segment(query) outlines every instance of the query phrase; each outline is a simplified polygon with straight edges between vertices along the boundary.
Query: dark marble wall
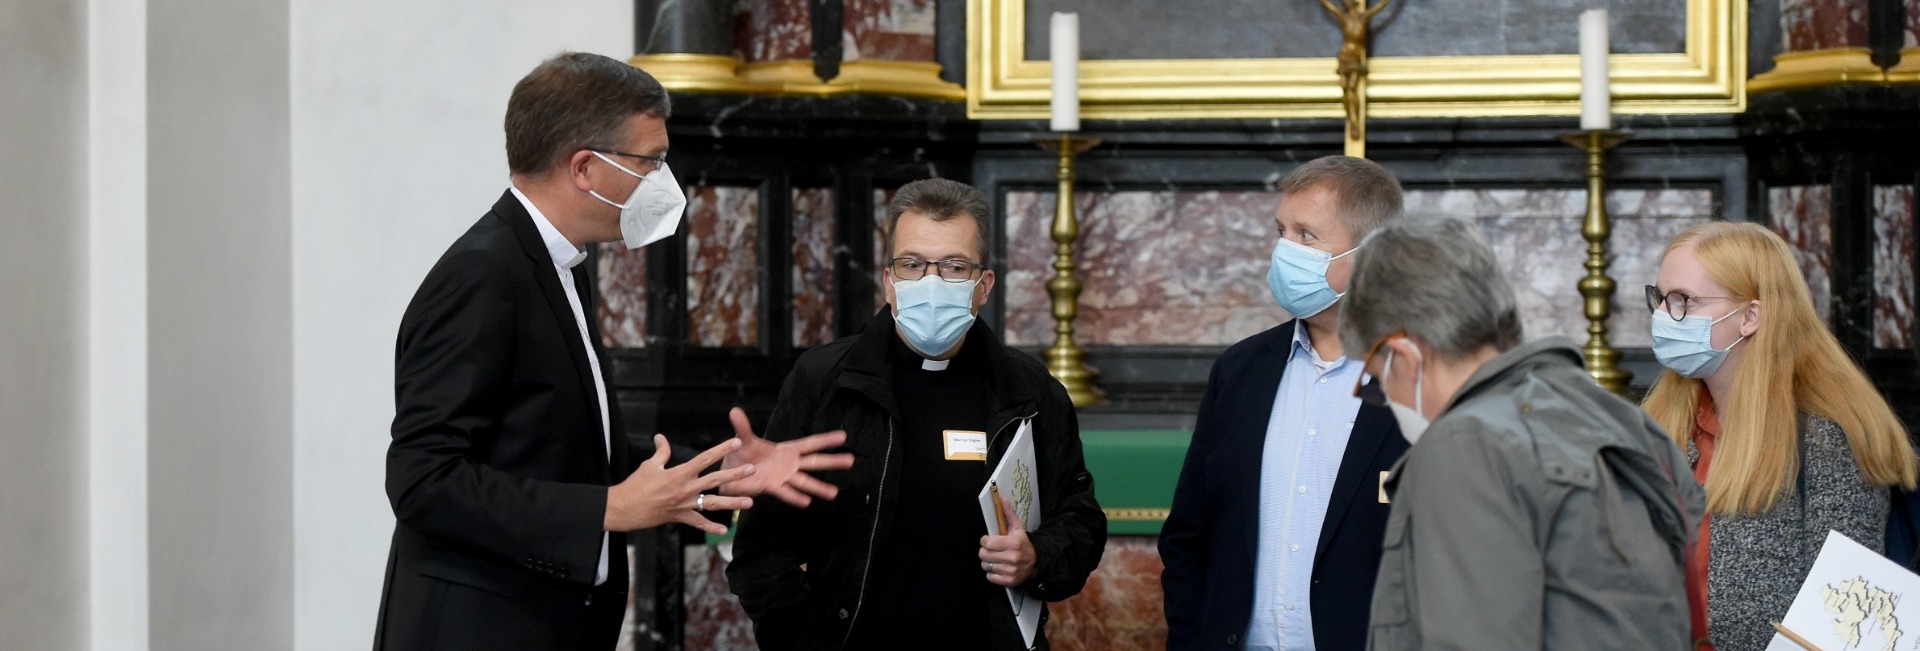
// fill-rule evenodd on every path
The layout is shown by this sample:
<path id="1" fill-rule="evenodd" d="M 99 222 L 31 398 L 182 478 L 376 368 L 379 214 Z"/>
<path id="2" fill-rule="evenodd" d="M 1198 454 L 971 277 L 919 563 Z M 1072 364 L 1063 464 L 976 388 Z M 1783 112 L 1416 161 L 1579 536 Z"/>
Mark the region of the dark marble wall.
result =
<path id="1" fill-rule="evenodd" d="M 1317 1 L 1275 2 L 1268 0 L 1190 0 L 1178 3 L 1155 0 L 1027 0 L 1026 5 L 1026 59 L 1048 59 L 1049 17 L 1055 10 L 1080 12 L 1082 59 L 1152 59 L 1332 57 L 1340 46 L 1338 24 Z M 1686 0 L 1394 0 L 1377 18 L 1371 49 L 1372 56 L 1436 56 L 1459 55 L 1569 54 L 1578 52 L 1578 14 L 1588 7 L 1608 7 L 1614 53 L 1683 52 L 1685 45 Z"/>
<path id="2" fill-rule="evenodd" d="M 1275 306 L 1264 281 L 1275 236 L 1272 216 L 1280 195 L 1267 192 L 1083 192 L 1076 195 L 1084 241 L 1076 250 L 1084 286 L 1075 340 L 1093 345 L 1227 345 L 1290 318 Z M 1585 208 L 1585 190 L 1550 189 L 1413 189 L 1406 193 L 1407 214 L 1456 216 L 1476 220 L 1508 268 L 1528 337 L 1559 335 L 1584 343 L 1587 324 L 1576 285 L 1583 276 L 1586 244 L 1580 234 Z M 1717 216 L 1714 194 L 1708 189 L 1622 190 L 1610 192 L 1612 275 L 1617 283 L 1609 342 L 1622 347 L 1649 346 L 1640 287 L 1652 283 L 1659 254 L 1670 239 L 1689 226 Z M 1005 279 L 1007 339 L 1020 346 L 1050 343 L 1053 324 L 1044 283 L 1050 278 L 1054 246 L 1046 232 L 1055 209 L 1054 193 L 1018 192 L 1007 195 L 1008 272 Z"/>

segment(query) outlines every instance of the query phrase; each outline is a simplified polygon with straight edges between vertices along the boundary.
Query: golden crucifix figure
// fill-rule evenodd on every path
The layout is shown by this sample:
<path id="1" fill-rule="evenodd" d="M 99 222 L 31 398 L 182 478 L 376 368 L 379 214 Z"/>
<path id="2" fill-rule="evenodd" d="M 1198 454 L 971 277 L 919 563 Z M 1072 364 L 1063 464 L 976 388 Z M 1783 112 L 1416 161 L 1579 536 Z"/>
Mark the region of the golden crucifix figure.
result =
<path id="1" fill-rule="evenodd" d="M 1365 141 L 1365 79 L 1367 75 L 1367 54 L 1371 19 L 1392 0 L 1383 0 L 1370 8 L 1365 0 L 1346 0 L 1344 9 L 1336 6 L 1331 0 L 1319 0 L 1323 7 L 1332 14 L 1341 26 L 1342 44 L 1337 59 L 1337 70 L 1342 84 L 1342 101 L 1347 125 L 1346 138 L 1348 155 L 1364 157 Z"/>

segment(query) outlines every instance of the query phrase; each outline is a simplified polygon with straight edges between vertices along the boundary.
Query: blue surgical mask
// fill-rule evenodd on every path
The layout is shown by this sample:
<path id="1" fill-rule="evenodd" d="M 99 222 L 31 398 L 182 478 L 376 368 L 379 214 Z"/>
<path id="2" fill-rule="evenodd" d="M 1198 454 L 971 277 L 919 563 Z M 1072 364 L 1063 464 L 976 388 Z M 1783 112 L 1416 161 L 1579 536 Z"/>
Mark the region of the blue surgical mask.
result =
<path id="1" fill-rule="evenodd" d="M 974 290 L 979 281 L 951 282 L 942 279 L 936 274 L 930 273 L 918 280 L 894 282 L 895 294 L 895 318 L 908 346 L 926 358 L 936 357 L 952 349 L 961 339 L 973 323 L 975 317 L 972 311 Z"/>
<path id="2" fill-rule="evenodd" d="M 1333 261 L 1351 254 L 1357 247 L 1337 256 L 1281 237 L 1271 255 L 1271 265 L 1267 278 L 1270 290 L 1279 306 L 1295 317 L 1304 319 L 1316 315 L 1335 303 L 1342 296 L 1331 288 L 1327 280 L 1327 272 Z"/>
<path id="3" fill-rule="evenodd" d="M 1713 326 L 1741 312 L 1744 306 L 1717 319 L 1694 315 L 1676 321 L 1666 314 L 1656 311 L 1651 314 L 1651 330 L 1654 354 L 1662 365 L 1682 376 L 1697 379 L 1709 378 L 1720 368 L 1730 350 L 1746 338 L 1744 335 L 1724 349 L 1713 349 L 1711 342 Z"/>

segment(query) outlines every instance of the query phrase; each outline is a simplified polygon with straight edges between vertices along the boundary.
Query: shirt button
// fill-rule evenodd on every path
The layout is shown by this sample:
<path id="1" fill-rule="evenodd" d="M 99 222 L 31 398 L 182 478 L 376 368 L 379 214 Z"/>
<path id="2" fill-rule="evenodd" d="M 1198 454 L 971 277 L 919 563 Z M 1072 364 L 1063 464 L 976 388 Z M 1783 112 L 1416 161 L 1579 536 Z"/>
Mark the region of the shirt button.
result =
<path id="1" fill-rule="evenodd" d="M 1291 551 L 1296 553 L 1300 551 L 1300 547 L 1297 543 L 1291 546 Z"/>
<path id="2" fill-rule="evenodd" d="M 1307 432 L 1308 436 L 1311 437 L 1317 436 L 1317 429 L 1310 428 Z"/>
<path id="3" fill-rule="evenodd" d="M 1328 379 L 1324 377 L 1322 377 L 1318 379 L 1318 384 L 1326 384 L 1328 383 Z"/>
<path id="4" fill-rule="evenodd" d="M 1291 611 L 1297 610 L 1296 609 L 1295 605 L 1291 604 L 1286 605 L 1286 610 Z"/>
<path id="5" fill-rule="evenodd" d="M 1298 493 L 1305 494 L 1307 491 L 1307 487 L 1303 486 L 1299 486 L 1301 487 L 1298 487 Z"/>

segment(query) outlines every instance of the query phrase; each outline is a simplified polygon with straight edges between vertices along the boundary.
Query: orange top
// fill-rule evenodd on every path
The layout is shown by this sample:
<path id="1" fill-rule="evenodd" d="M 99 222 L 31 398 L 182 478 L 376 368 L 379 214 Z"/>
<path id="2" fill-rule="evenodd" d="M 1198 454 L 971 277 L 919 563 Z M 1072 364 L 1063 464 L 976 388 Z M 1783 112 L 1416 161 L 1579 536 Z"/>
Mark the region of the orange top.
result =
<path id="1" fill-rule="evenodd" d="M 1685 568 L 1687 589 L 1695 651 L 1714 651 L 1707 630 L 1707 583 L 1710 540 L 1709 515 L 1703 514 L 1699 525 L 1697 541 L 1687 560 Z M 1694 479 L 1704 487 L 1717 438 L 1720 433 L 1720 425 L 1715 407 L 1708 392 L 1702 387 L 1691 438 L 1699 456 L 1694 468 Z"/>

